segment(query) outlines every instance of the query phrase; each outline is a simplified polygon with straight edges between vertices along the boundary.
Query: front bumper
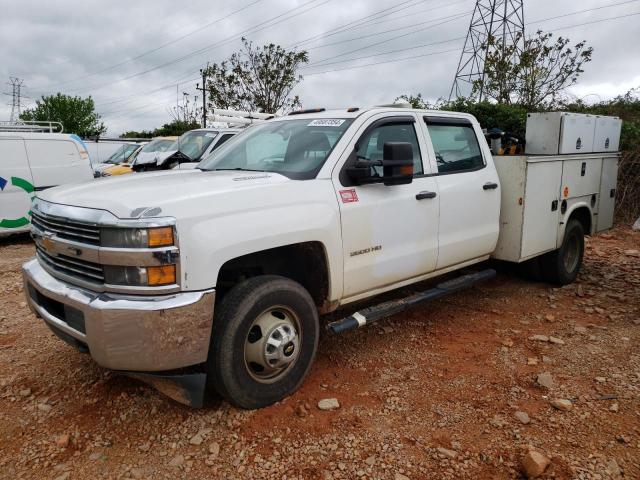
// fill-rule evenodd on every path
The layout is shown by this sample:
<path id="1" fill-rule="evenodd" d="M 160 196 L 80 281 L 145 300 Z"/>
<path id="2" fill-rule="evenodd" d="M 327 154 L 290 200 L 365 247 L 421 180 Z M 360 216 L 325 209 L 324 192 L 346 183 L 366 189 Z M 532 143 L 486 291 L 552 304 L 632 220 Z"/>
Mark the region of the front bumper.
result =
<path id="1" fill-rule="evenodd" d="M 212 325 L 215 294 L 215 289 L 197 292 L 182 292 L 159 296 L 145 296 L 121 295 L 93 292 L 61 282 L 52 276 L 41 267 L 37 260 L 33 259 L 23 265 L 23 275 L 27 302 L 36 315 L 40 317 L 57 333 L 64 337 L 71 337 L 79 347 L 86 346 L 94 360 L 103 367 L 114 370 L 142 372 L 161 372 L 179 369 L 203 363 L 207 360 Z"/>

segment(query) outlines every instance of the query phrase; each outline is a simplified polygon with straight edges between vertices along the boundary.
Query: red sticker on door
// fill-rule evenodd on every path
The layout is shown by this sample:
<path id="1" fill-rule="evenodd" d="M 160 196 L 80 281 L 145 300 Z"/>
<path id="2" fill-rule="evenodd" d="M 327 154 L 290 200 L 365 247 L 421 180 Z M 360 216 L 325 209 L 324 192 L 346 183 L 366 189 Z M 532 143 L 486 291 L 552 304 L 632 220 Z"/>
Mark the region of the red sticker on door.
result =
<path id="1" fill-rule="evenodd" d="M 345 189 L 347 190 L 342 190 L 339 192 L 343 203 L 349 203 L 358 202 L 358 197 L 356 192 L 355 189 Z"/>

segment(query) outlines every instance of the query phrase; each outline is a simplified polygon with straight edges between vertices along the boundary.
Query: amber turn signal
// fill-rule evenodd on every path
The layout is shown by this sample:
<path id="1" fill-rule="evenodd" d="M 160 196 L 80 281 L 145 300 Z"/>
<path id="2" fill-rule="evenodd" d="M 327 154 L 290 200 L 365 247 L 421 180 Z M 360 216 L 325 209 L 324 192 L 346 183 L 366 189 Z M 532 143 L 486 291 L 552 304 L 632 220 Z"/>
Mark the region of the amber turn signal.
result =
<path id="1" fill-rule="evenodd" d="M 149 286 L 156 286 L 172 284 L 176 283 L 176 265 L 164 265 L 162 266 L 153 266 L 147 268 L 147 280 Z"/>
<path id="2" fill-rule="evenodd" d="M 173 229 L 172 227 L 163 227 L 159 228 L 152 228 L 148 230 L 148 247 L 155 247 L 170 246 L 174 244 Z"/>

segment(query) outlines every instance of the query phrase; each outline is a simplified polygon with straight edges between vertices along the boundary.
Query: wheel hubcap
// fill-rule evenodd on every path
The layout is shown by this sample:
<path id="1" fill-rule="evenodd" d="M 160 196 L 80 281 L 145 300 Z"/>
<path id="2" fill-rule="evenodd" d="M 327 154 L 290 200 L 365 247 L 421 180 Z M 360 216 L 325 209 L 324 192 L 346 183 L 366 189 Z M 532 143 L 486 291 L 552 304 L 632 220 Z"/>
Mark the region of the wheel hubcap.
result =
<path id="1" fill-rule="evenodd" d="M 277 307 L 265 311 L 255 319 L 250 328 L 245 343 L 245 363 L 248 371 L 253 378 L 261 382 L 273 382 L 283 375 L 297 359 L 299 355 L 300 332 L 299 321 L 296 315 L 288 309 L 281 307 Z"/>

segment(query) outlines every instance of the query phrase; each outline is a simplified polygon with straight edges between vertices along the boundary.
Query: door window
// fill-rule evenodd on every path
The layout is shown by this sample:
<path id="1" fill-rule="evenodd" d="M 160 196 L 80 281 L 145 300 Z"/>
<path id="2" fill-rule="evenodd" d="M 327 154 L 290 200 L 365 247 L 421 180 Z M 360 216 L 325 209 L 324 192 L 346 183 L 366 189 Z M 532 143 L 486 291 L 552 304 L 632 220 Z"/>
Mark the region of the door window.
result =
<path id="1" fill-rule="evenodd" d="M 413 123 L 402 123 L 400 124 L 386 124 L 372 129 L 364 134 L 360 139 L 358 143 L 359 148 L 357 153 L 360 160 L 365 160 L 376 161 L 383 160 L 383 148 L 385 143 L 390 142 L 406 142 L 412 144 L 414 169 L 414 175 L 418 175 L 423 174 L 423 168 L 418 141 Z M 381 178 L 383 174 L 383 166 L 372 167 Z"/>
<path id="2" fill-rule="evenodd" d="M 234 136 L 234 134 L 224 134 L 214 146 L 212 150 L 213 151 L 217 149 L 222 145 L 228 140 Z"/>
<path id="3" fill-rule="evenodd" d="M 473 127 L 470 125 L 450 124 L 431 124 L 427 122 L 428 131 L 434 148 L 438 169 L 438 173 L 450 173 L 476 170 L 484 167 L 484 162 L 478 141 Z"/>

